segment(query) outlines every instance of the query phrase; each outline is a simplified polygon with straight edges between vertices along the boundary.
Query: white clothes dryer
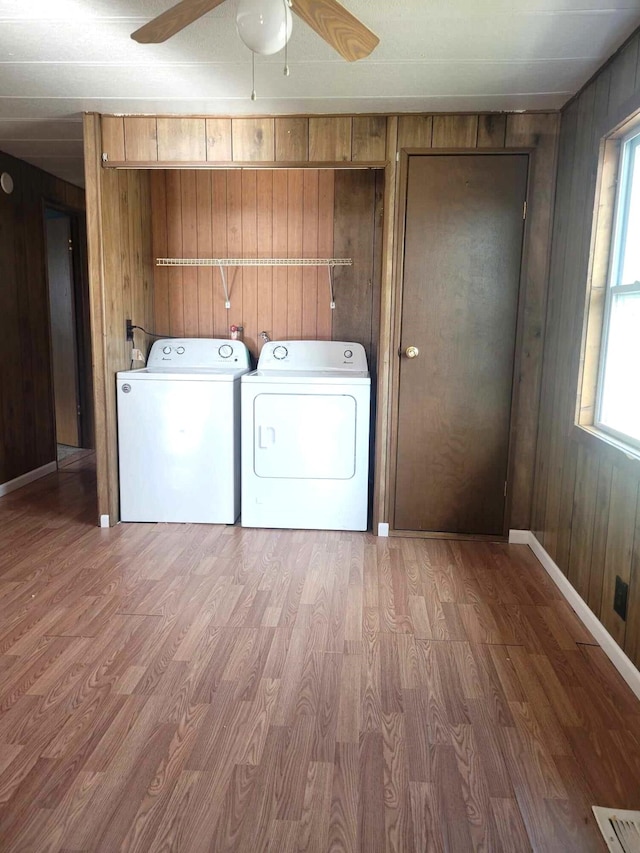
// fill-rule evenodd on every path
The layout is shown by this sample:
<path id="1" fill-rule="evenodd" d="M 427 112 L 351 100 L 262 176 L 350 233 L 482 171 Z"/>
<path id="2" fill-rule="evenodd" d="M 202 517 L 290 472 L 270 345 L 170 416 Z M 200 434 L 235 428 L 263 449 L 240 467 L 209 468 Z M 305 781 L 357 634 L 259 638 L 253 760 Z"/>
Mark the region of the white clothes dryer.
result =
<path id="1" fill-rule="evenodd" d="M 121 520 L 125 521 L 233 524 L 240 512 L 240 377 L 250 369 L 249 353 L 243 342 L 217 339 L 162 339 L 153 343 L 146 368 L 117 372 L 117 397 Z"/>
<path id="2" fill-rule="evenodd" d="M 364 348 L 359 343 L 323 341 L 275 341 L 265 345 L 260 356 L 257 370 L 241 377 L 242 414 L 242 525 L 250 527 L 357 530 L 367 530 L 370 397 L 370 380 Z"/>

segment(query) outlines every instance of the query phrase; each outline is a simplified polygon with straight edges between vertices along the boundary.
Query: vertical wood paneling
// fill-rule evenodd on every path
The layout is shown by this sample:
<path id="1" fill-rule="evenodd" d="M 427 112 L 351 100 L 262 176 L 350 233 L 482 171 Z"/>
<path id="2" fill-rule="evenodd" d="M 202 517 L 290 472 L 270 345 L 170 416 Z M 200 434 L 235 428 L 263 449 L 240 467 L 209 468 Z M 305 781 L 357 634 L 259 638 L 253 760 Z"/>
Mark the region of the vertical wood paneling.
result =
<path id="1" fill-rule="evenodd" d="M 503 114 L 489 114 L 485 115 L 480 115 L 478 119 L 478 128 L 477 147 L 482 148 L 501 148 L 505 146 L 505 139 L 507 120 L 507 116 Z"/>
<path id="2" fill-rule="evenodd" d="M 318 117 L 309 119 L 309 161 L 314 162 L 334 162 L 347 161 L 351 159 L 351 138 L 352 118 L 348 115 L 338 117 Z"/>
<path id="3" fill-rule="evenodd" d="M 101 121 L 103 153 L 106 153 L 109 161 L 116 162 L 125 160 L 125 149 L 124 120 L 122 117 L 110 116 L 103 116 Z"/>
<path id="4" fill-rule="evenodd" d="M 253 170 L 242 170 L 242 177 L 241 216 L 242 220 L 242 248 L 241 257 L 257 257 L 257 173 Z M 258 271 L 256 267 L 244 267 L 243 272 L 243 294 L 242 323 L 244 330 L 244 339 L 250 349 L 255 353 L 258 330 Z"/>
<path id="5" fill-rule="evenodd" d="M 611 462 L 604 459 L 599 459 L 599 464 L 594 517 L 593 534 L 593 545 L 588 566 L 589 578 L 588 576 L 589 588 L 587 602 L 592 610 L 599 616 L 601 612 L 602 602 L 602 585 L 609 519 L 609 509 L 613 470 Z M 574 502 L 580 497 L 574 496 Z"/>
<path id="6" fill-rule="evenodd" d="M 106 297 L 103 261 L 106 248 L 104 244 L 102 214 L 102 175 L 101 164 L 102 142 L 100 116 L 93 114 L 86 114 L 83 119 L 84 152 L 87 208 L 87 239 L 91 325 L 95 427 L 97 511 L 98 518 L 118 509 L 114 504 L 115 496 L 111 494 L 111 479 L 108 470 L 113 461 L 111 448 L 116 438 L 109 433 L 106 415 L 108 390 L 108 378 L 105 341 L 106 311 Z"/>
<path id="7" fill-rule="evenodd" d="M 332 257 L 334 253 L 334 170 L 242 170 L 221 171 L 177 170 L 152 173 L 153 236 L 154 257 Z M 156 268 L 157 287 L 155 327 L 175 335 L 228 336 L 231 322 L 244 327 L 244 340 L 256 356 L 263 342 L 258 333 L 265 331 L 272 338 L 332 338 L 332 315 L 326 267 L 246 267 L 226 267 L 230 291 L 231 310 L 225 310 L 223 289 L 218 268 Z M 373 192 L 344 208 L 340 218 L 349 239 L 342 244 L 345 251 L 355 250 L 351 290 L 342 294 L 337 311 L 341 318 L 341 333 L 360 341 L 360 310 L 364 309 L 366 330 L 362 340 L 370 349 L 372 308 L 371 261 L 373 254 Z M 373 172 L 353 172 L 372 187 L 375 181 Z M 346 222 L 345 211 L 353 213 L 352 222 Z M 362 202 L 369 208 L 356 212 Z"/>
<path id="8" fill-rule="evenodd" d="M 184 118 L 168 117 L 157 119 L 157 130 L 158 160 L 163 161 L 186 162 L 205 162 L 207 158 L 207 144 L 206 123 L 204 118 Z"/>
<path id="9" fill-rule="evenodd" d="M 633 548 L 637 506 L 638 484 L 637 478 L 618 468 L 614 468 L 612 480 L 606 549 L 603 575 L 601 620 L 609 632 L 620 645 L 624 646 L 626 624 L 613 609 L 615 584 L 617 575 L 626 583 L 630 582 L 631 557 Z"/>
<path id="10" fill-rule="evenodd" d="M 303 174 L 303 230 L 302 257 L 318 257 L 318 170 L 305 170 Z M 303 267 L 302 274 L 302 338 L 307 339 L 314 339 L 316 335 L 316 321 L 318 294 L 318 267 Z"/>
<path id="11" fill-rule="evenodd" d="M 640 37 L 637 33 L 566 109 L 562 116 L 552 257 L 551 262 L 533 506 L 534 529 L 548 551 L 613 636 L 625 648 L 635 662 L 640 664 L 640 649 L 637 642 L 640 614 L 633 591 L 638 590 L 638 564 L 632 555 L 637 532 L 637 502 L 640 466 L 593 436 L 582 435 L 574 425 L 588 280 L 601 289 L 607 250 L 591 263 L 593 217 L 600 139 L 640 106 L 640 79 L 637 74 Z M 613 610 L 613 593 L 616 574 L 630 582 L 630 605 L 626 624 Z M 584 410 L 590 408 L 593 397 L 591 389 L 583 396 Z M 605 184 L 599 202 L 610 203 L 610 195 Z M 571 489 L 572 467 L 577 458 L 575 481 Z M 587 344 L 593 348 L 594 333 L 591 327 Z"/>
<path id="12" fill-rule="evenodd" d="M 478 133 L 478 115 L 435 115 L 433 119 L 433 127 L 432 148 L 476 148 Z"/>
<path id="13" fill-rule="evenodd" d="M 227 192 L 227 173 L 215 171 L 211 175 L 212 190 L 211 209 L 212 257 L 229 257 L 228 238 Z M 219 270 L 213 270 L 212 276 L 213 324 L 214 336 L 223 337 L 229 334 L 229 327 L 230 323 L 227 310 L 224 306 L 223 288 Z"/>
<path id="14" fill-rule="evenodd" d="M 288 172 L 283 170 L 276 170 L 273 174 L 273 251 L 275 257 L 286 257 L 289 250 L 288 241 Z M 275 267 L 273 271 L 273 312 L 271 332 L 273 339 L 282 339 L 287 337 L 288 267 Z"/>
<path id="15" fill-rule="evenodd" d="M 242 194 L 242 172 L 230 171 L 227 175 L 227 246 L 228 256 L 238 258 L 243 256 Z M 244 287 L 244 267 L 226 269 L 231 305 L 231 309 L 226 312 L 227 319 L 225 336 L 229 334 L 229 324 L 243 325 L 244 305 L 243 293 Z"/>
<path id="16" fill-rule="evenodd" d="M 296 339 L 301 337 L 302 331 L 302 269 L 298 267 L 287 267 L 287 338 Z M 304 172 L 300 170 L 292 170 L 287 173 L 288 181 L 288 210 L 302 210 L 304 201 L 303 186 L 303 178 Z M 288 217 L 287 226 L 287 239 L 290 257 L 301 257 L 303 246 L 303 228 L 302 217 L 298 216 Z"/>
<path id="17" fill-rule="evenodd" d="M 196 187 L 196 236 L 197 240 L 196 255 L 203 258 L 212 257 L 212 173 L 200 170 L 195 173 Z M 198 300 L 197 333 L 205 337 L 214 337 L 214 304 L 213 281 L 214 270 L 210 267 L 198 267 L 197 272 L 197 282 Z"/>
<path id="18" fill-rule="evenodd" d="M 191 170 L 185 170 L 180 173 L 181 181 L 182 239 L 182 257 L 198 257 L 198 232 L 196 180 L 196 173 Z M 182 285 L 183 289 L 184 335 L 191 337 L 198 334 L 200 315 L 198 296 L 198 269 L 191 267 L 183 268 Z"/>
<path id="19" fill-rule="evenodd" d="M 516 376 L 518 395 L 517 409 L 515 415 L 515 442 L 512 450 L 513 466 L 512 473 L 510 523 L 513 528 L 520 529 L 530 527 L 537 432 L 537 413 L 542 373 L 542 347 L 546 301 L 558 129 L 558 117 L 552 114 L 508 115 L 505 131 L 505 145 L 509 148 L 530 148 L 534 149 L 527 214 L 527 252 L 522 272 L 521 291 L 522 307 L 520 321 L 522 342 Z M 504 117 L 480 117 L 480 127 L 484 118 L 502 118 Z"/>
<path id="20" fill-rule="evenodd" d="M 232 120 L 232 157 L 235 162 L 252 161 L 274 162 L 275 158 L 275 127 L 273 118 L 239 118 Z"/>
<path id="21" fill-rule="evenodd" d="M 320 212 L 318 226 L 318 257 L 325 258 L 336 257 L 341 248 L 334 241 L 334 225 L 335 209 L 334 205 L 335 189 L 335 174 L 328 170 L 321 170 L 319 174 L 318 193 L 319 208 Z M 329 271 L 322 267 L 318 272 L 317 307 L 317 322 L 316 335 L 319 340 L 328 340 L 332 338 L 332 327 L 334 311 L 330 307 L 330 290 L 328 281 Z M 340 257 L 353 257 L 350 255 L 340 255 Z M 340 337 L 336 332 L 336 338 Z"/>
<path id="22" fill-rule="evenodd" d="M 640 498 L 639 496 L 636 518 L 632 559 L 630 571 L 630 584 L 627 615 L 627 629 L 625 635 L 625 651 L 630 658 L 635 661 L 640 661 Z"/>
<path id="23" fill-rule="evenodd" d="M 333 327 L 336 339 L 353 340 L 365 345 L 369 362 L 371 355 L 373 304 L 379 297 L 379 292 L 373 285 L 375 210 L 375 173 L 371 171 L 341 171 L 336 173 L 335 196 L 334 246 L 337 254 L 355 259 L 352 267 L 337 267 L 334 274 L 336 305 Z"/>
<path id="24" fill-rule="evenodd" d="M 423 116 L 404 115 L 398 117 L 398 150 L 405 148 L 431 148 L 433 129 L 433 117 L 429 115 Z"/>
<path id="25" fill-rule="evenodd" d="M 171 171 L 166 174 L 166 211 L 167 233 L 167 249 L 165 257 L 184 257 L 182 239 L 181 171 Z M 168 294 L 169 324 L 168 330 L 158 329 L 157 334 L 182 335 L 184 330 L 183 272 L 183 268 L 170 268 L 168 274 L 169 289 Z"/>
<path id="26" fill-rule="evenodd" d="M 168 250 L 166 180 L 163 172 L 152 171 L 151 176 L 151 211 L 152 250 L 153 258 L 165 257 Z M 151 331 L 159 333 L 169 330 L 170 325 L 169 292 L 169 283 L 170 269 L 165 267 L 154 267 L 153 275 L 154 305 L 154 327 Z"/>
<path id="27" fill-rule="evenodd" d="M 353 161 L 360 161 L 379 162 L 385 160 L 386 138 L 386 130 L 387 120 L 386 116 L 354 116 L 352 126 L 352 152 L 351 157 Z"/>
<path id="28" fill-rule="evenodd" d="M 96 448 L 98 459 L 104 451 L 107 458 L 106 470 L 109 486 L 107 507 L 98 506 L 100 514 L 108 513 L 112 525 L 119 520 L 115 375 L 117 371 L 129 368 L 131 345 L 126 342 L 124 331 L 126 318 L 135 318 L 135 322 L 148 329 L 152 322 L 152 315 L 137 317 L 133 311 L 150 309 L 150 302 L 145 293 L 152 248 L 149 229 L 142 224 L 150 218 L 150 183 L 144 173 L 101 170 L 100 209 L 102 236 L 102 270 L 104 278 L 104 290 L 108 297 L 100 307 L 92 303 L 92 320 L 98 312 L 101 316 L 104 338 L 104 381 L 102 403 L 104 411 L 96 407 Z M 146 340 L 137 333 L 136 342 L 144 349 Z M 100 437 L 98 426 L 102 418 Z M 143 242 L 134 246 L 134 240 Z M 140 262 L 135 261 L 139 254 Z"/>
<path id="29" fill-rule="evenodd" d="M 231 119 L 219 118 L 208 118 L 206 121 L 206 148 L 208 161 L 226 161 L 231 160 L 232 153 L 231 144 Z"/>
<path id="30" fill-rule="evenodd" d="M 274 257 L 273 244 L 273 223 L 274 209 L 273 190 L 274 172 L 270 170 L 264 170 L 256 172 L 257 225 L 257 234 L 256 255 L 260 258 Z M 260 331 L 273 330 L 273 282 L 274 268 L 270 267 L 257 268 L 257 324 L 254 353 L 259 353 L 264 342 L 259 336 Z"/>
<path id="31" fill-rule="evenodd" d="M 305 117 L 284 117 L 275 119 L 275 161 L 280 162 L 304 162 L 308 160 L 309 142 L 309 119 Z"/>
<path id="32" fill-rule="evenodd" d="M 572 503 L 574 509 L 571 527 L 570 553 L 567 577 L 583 599 L 588 600 L 589 588 L 589 573 L 593 544 L 597 486 L 599 467 L 599 461 L 597 457 L 586 452 L 585 448 L 580 447 L 578 453 L 575 486 L 575 499 Z"/>
<path id="33" fill-rule="evenodd" d="M 134 117 L 124 117 L 125 160 L 129 161 L 152 162 L 158 161 L 157 119 L 153 117 L 134 116 Z"/>

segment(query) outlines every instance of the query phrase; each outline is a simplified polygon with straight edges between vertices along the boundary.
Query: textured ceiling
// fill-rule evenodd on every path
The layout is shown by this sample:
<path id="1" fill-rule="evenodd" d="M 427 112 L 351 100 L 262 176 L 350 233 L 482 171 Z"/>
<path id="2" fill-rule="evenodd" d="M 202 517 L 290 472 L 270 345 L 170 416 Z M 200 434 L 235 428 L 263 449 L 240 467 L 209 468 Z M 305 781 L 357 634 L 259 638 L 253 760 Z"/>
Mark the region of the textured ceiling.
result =
<path id="1" fill-rule="evenodd" d="M 236 0 L 230 0 L 162 45 L 140 45 L 130 40 L 130 33 L 171 5 L 171 0 L 0 0 L 0 149 L 75 183 L 82 184 L 82 112 L 126 113 L 237 114 L 337 113 L 548 109 L 561 107 L 640 23 L 640 0 L 372 0 L 341 0 L 380 37 L 381 43 L 369 58 L 350 65 L 341 58 L 295 16 L 288 54 L 291 76 L 282 76 L 283 54 L 256 59 L 257 101 L 251 102 L 251 52 L 240 42 L 235 29 Z"/>

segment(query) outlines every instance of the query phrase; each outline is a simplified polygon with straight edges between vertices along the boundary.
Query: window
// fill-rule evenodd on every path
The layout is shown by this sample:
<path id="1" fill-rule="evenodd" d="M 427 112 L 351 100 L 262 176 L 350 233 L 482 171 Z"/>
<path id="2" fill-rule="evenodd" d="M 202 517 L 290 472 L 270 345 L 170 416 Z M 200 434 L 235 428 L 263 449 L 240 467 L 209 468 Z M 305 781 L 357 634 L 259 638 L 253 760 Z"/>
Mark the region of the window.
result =
<path id="1" fill-rule="evenodd" d="M 636 127 L 634 132 L 621 140 L 619 177 L 614 216 L 614 224 L 605 307 L 595 424 L 599 428 L 640 449 L 640 133 Z"/>

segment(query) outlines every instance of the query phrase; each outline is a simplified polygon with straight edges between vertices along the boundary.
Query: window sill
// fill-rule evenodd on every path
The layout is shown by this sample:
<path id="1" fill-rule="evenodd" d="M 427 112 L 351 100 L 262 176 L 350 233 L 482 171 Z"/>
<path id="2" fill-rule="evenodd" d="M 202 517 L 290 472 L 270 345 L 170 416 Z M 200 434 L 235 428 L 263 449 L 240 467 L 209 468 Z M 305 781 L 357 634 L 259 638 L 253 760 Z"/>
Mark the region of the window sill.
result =
<path id="1" fill-rule="evenodd" d="M 579 425 L 575 424 L 572 431 L 572 437 L 593 452 L 599 453 L 617 466 L 623 466 L 640 471 L 640 450 L 591 425 Z"/>

